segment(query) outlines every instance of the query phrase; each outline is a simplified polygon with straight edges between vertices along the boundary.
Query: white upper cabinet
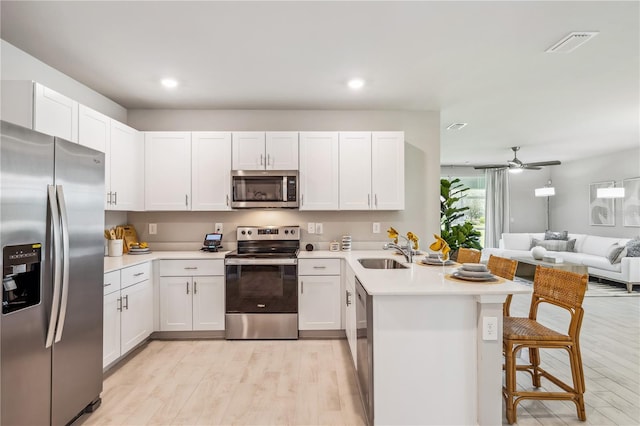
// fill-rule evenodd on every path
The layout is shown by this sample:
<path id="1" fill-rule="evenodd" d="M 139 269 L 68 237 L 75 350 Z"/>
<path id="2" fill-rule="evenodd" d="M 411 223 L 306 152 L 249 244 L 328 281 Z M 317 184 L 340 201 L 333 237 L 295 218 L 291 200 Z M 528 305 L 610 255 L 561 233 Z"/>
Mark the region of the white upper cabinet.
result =
<path id="1" fill-rule="evenodd" d="M 267 132 L 266 135 L 265 151 L 266 161 L 265 165 L 267 170 L 298 170 L 298 155 L 299 145 L 298 132 Z"/>
<path id="2" fill-rule="evenodd" d="M 190 210 L 191 204 L 191 132 L 145 132 L 145 210 Z"/>
<path id="3" fill-rule="evenodd" d="M 64 96 L 59 93 L 45 87 L 39 83 L 35 83 L 33 126 L 34 130 L 54 136 L 60 137 L 73 142 L 78 142 L 78 102 Z"/>
<path id="4" fill-rule="evenodd" d="M 144 210 L 144 142 L 142 133 L 118 121 L 111 120 L 111 139 L 106 158 L 109 173 L 105 173 L 105 184 L 109 210 L 132 211 Z"/>
<path id="5" fill-rule="evenodd" d="M 80 144 L 102 152 L 107 152 L 111 137 L 111 118 L 83 105 L 79 105 L 78 132 L 78 141 Z"/>
<path id="6" fill-rule="evenodd" d="M 298 170 L 298 132 L 233 132 L 232 137 L 232 170 Z"/>
<path id="7" fill-rule="evenodd" d="M 405 178 L 404 155 L 404 132 L 372 132 L 372 178 L 373 208 L 379 210 L 403 210 L 405 205 Z"/>
<path id="8" fill-rule="evenodd" d="M 340 132 L 340 210 L 404 210 L 404 132 Z"/>
<path id="9" fill-rule="evenodd" d="M 231 150 L 231 132 L 192 132 L 192 139 L 192 210 L 204 210 L 209 211 L 230 210 L 230 202 L 229 198 L 231 162 L 232 155 Z"/>
<path id="10" fill-rule="evenodd" d="M 339 206 L 339 145 L 337 132 L 300 132 L 300 165 L 299 178 L 300 210 L 338 210 Z"/>
<path id="11" fill-rule="evenodd" d="M 340 210 L 369 210 L 372 204 L 371 181 L 371 132 L 340 132 L 339 137 L 339 174 L 340 172 L 339 206 Z"/>

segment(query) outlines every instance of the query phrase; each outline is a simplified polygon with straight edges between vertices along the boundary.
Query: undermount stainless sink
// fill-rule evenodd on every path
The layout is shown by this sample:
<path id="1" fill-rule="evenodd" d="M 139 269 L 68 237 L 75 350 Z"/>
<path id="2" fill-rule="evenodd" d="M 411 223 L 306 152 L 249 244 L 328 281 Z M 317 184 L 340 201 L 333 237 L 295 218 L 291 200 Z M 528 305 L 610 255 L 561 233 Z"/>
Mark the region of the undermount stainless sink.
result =
<path id="1" fill-rule="evenodd" d="M 385 258 L 363 258 L 357 260 L 364 268 L 371 269 L 405 269 L 408 267 L 393 259 Z"/>

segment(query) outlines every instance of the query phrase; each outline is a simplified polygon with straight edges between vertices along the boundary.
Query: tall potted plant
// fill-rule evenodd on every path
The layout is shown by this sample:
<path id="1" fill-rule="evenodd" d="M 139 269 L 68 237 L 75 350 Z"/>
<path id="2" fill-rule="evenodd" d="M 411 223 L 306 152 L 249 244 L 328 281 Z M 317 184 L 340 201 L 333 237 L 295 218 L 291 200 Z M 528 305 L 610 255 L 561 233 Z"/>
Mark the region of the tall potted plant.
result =
<path id="1" fill-rule="evenodd" d="M 469 207 L 458 207 L 458 203 L 466 196 L 466 192 L 470 189 L 461 184 L 459 178 L 452 179 L 454 180 L 441 179 L 441 237 L 447 242 L 453 253 L 454 259 L 457 255 L 457 250 L 461 247 L 467 248 L 482 249 L 480 242 L 481 232 L 475 229 L 473 223 L 469 220 L 462 220 Z"/>

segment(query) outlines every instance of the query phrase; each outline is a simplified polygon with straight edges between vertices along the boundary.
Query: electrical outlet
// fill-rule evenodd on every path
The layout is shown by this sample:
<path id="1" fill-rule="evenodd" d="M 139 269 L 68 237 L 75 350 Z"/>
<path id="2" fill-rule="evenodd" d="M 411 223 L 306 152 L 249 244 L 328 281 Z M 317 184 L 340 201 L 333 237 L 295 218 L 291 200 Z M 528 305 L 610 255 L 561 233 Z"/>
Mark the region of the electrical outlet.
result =
<path id="1" fill-rule="evenodd" d="M 497 340 L 498 336 L 497 335 L 498 321 L 498 317 L 483 317 L 483 327 L 482 331 L 483 337 L 482 335 L 483 340 Z"/>
<path id="2" fill-rule="evenodd" d="M 315 230 L 316 234 L 322 234 L 323 232 L 323 224 L 321 223 L 316 223 L 315 226 Z"/>
<path id="3" fill-rule="evenodd" d="M 223 224 L 221 223 L 215 223 L 215 233 L 223 234 Z"/>
<path id="4" fill-rule="evenodd" d="M 149 227 L 148 231 L 150 235 L 154 235 L 157 234 L 157 224 L 153 223 L 149 223 Z"/>
<path id="5" fill-rule="evenodd" d="M 376 233 L 380 233 L 380 223 L 374 222 L 372 228 L 372 232 L 378 234 Z"/>
<path id="6" fill-rule="evenodd" d="M 315 232 L 315 223 L 308 223 L 308 227 L 307 232 L 310 234 L 314 234 Z"/>

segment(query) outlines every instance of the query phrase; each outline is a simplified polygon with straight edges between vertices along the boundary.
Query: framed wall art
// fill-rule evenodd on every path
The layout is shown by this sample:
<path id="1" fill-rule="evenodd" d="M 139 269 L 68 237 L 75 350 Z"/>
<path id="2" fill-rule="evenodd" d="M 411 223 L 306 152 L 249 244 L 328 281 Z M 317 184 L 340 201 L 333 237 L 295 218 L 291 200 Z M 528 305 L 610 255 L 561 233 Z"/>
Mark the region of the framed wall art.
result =
<path id="1" fill-rule="evenodd" d="M 615 226 L 615 199 L 611 198 L 597 198 L 597 188 L 610 188 L 614 187 L 614 181 L 606 181 L 608 182 L 593 183 L 589 185 L 590 189 L 589 200 L 589 224 L 597 226 Z"/>
<path id="2" fill-rule="evenodd" d="M 623 180 L 623 187 L 625 190 L 625 195 L 623 201 L 622 213 L 623 221 L 623 226 L 628 227 L 640 227 L 640 177 Z"/>

